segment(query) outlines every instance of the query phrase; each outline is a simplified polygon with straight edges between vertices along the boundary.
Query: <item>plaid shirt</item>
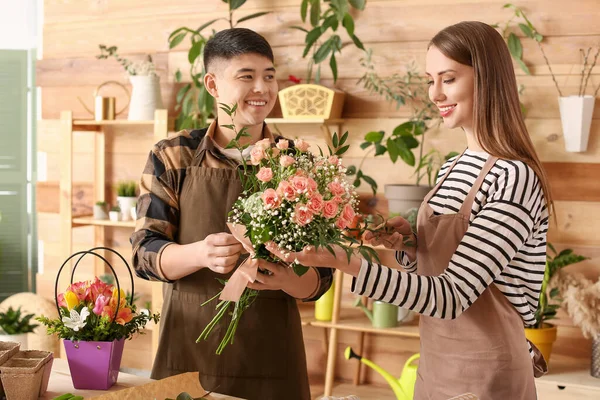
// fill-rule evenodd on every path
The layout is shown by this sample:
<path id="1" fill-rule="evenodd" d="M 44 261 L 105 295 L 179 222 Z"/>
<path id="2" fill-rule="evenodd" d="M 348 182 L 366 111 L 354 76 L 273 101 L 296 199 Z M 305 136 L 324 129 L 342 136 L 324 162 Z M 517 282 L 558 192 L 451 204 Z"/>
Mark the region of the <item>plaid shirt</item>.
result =
<path id="1" fill-rule="evenodd" d="M 205 156 L 201 166 L 212 168 L 237 168 L 238 162 L 229 158 L 220 152 L 213 139 L 216 123 L 214 121 L 209 127 L 201 130 L 181 131 L 174 136 L 158 142 L 150 152 L 140 183 L 140 196 L 138 200 L 136 228 L 130 239 L 133 249 L 132 264 L 138 277 L 152 281 L 173 282 L 165 277 L 160 266 L 161 254 L 169 244 L 176 243 L 179 223 L 179 199 L 187 169 L 192 163 L 197 153 L 205 150 Z M 316 289 L 305 301 L 314 301 L 323 295 L 332 284 L 333 272 L 332 268 L 316 268 L 319 283 Z M 262 136 L 274 139 L 265 123 Z"/>

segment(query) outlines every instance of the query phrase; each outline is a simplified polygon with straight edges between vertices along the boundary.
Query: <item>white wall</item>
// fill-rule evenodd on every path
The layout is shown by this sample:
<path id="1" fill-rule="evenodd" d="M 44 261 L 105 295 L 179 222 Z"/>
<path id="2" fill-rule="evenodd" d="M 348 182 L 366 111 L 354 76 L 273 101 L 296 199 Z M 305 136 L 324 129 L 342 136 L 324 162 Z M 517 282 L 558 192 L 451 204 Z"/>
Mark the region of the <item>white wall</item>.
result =
<path id="1" fill-rule="evenodd" d="M 41 29 L 40 20 L 41 12 L 43 8 L 43 0 L 0 0 L 0 49 L 30 49 L 39 47 L 41 50 L 41 44 L 38 43 L 38 34 L 41 38 Z"/>

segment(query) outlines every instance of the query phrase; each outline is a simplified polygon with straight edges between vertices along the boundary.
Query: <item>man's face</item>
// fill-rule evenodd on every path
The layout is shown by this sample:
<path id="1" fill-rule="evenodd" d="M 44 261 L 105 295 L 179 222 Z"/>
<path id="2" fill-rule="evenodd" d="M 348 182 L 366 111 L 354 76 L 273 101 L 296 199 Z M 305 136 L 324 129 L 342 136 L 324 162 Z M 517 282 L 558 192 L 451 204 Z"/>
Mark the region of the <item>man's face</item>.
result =
<path id="1" fill-rule="evenodd" d="M 278 86 L 275 76 L 275 69 L 272 62 L 267 58 L 261 55 L 250 53 L 235 57 L 229 60 L 215 60 L 215 64 L 210 68 L 214 71 L 209 73 L 213 77 L 214 82 L 207 81 L 207 87 L 218 103 L 224 103 L 231 106 L 237 103 L 237 109 L 234 121 L 237 126 L 250 126 L 261 124 L 274 107 L 278 90 Z M 229 117 L 219 108 L 220 125 L 230 123 Z"/>

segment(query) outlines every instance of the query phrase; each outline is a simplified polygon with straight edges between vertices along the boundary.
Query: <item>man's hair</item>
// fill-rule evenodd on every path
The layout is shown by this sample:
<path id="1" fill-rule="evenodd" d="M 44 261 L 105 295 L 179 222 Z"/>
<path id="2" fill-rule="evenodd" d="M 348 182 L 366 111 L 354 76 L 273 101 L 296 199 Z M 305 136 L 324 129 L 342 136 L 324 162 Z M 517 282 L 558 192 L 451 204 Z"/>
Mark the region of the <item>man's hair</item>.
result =
<path id="1" fill-rule="evenodd" d="M 269 44 L 263 36 L 247 28 L 231 28 L 216 33 L 206 44 L 204 50 L 204 65 L 207 72 L 212 72 L 213 64 L 220 59 L 229 60 L 235 57 L 246 54 L 257 54 L 265 57 L 274 63 L 274 58 L 272 50 Z"/>

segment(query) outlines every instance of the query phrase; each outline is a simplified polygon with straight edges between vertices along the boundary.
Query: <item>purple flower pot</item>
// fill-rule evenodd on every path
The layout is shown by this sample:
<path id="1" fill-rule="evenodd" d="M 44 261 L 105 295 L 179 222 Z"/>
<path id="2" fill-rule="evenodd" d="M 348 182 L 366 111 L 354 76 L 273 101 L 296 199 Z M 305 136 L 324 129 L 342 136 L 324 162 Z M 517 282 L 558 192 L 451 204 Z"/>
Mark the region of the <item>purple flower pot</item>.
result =
<path id="1" fill-rule="evenodd" d="M 79 389 L 105 390 L 110 388 L 117 381 L 124 345 L 124 339 L 111 342 L 89 341 L 76 341 L 64 340 L 64 343 L 74 388 Z"/>

